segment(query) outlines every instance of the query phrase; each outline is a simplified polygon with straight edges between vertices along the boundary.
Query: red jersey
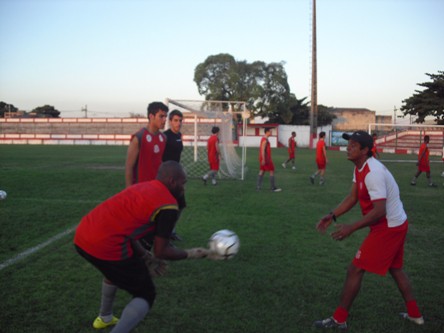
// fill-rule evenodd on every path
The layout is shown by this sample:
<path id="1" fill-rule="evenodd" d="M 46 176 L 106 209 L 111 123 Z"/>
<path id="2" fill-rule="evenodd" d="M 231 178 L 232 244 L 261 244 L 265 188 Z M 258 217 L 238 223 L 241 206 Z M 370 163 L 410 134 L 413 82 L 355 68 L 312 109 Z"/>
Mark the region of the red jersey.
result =
<path id="1" fill-rule="evenodd" d="M 391 174 L 385 166 L 376 159 L 371 156 L 359 170 L 355 167 L 353 180 L 356 184 L 358 189 L 358 198 L 361 208 L 362 214 L 366 216 L 373 208 L 373 201 L 386 200 L 386 215 L 380 219 L 377 223 L 370 226 L 371 229 L 380 228 L 393 228 L 401 225 L 406 221 L 407 217 L 400 199 L 399 187 Z"/>
<path id="2" fill-rule="evenodd" d="M 155 134 L 150 133 L 146 128 L 143 128 L 131 136 L 131 141 L 135 135 L 138 139 L 139 145 L 139 151 L 138 160 L 134 166 L 133 179 L 133 184 L 145 181 L 153 180 L 157 177 L 157 172 L 162 162 L 162 159 L 166 144 L 166 137 L 163 133 L 159 132 Z"/>
<path id="3" fill-rule="evenodd" d="M 372 156 L 374 157 L 378 156 L 376 155 L 377 151 L 377 146 L 375 140 L 373 143 L 373 147 L 371 151 L 372 151 Z"/>
<path id="4" fill-rule="evenodd" d="M 265 171 L 274 171 L 274 166 L 271 155 L 271 146 L 267 137 L 263 136 L 261 139 L 259 153 L 260 170 Z M 264 144 L 265 145 L 265 149 L 263 151 L 263 149 Z"/>
<path id="5" fill-rule="evenodd" d="M 295 155 L 296 142 L 293 137 L 290 137 L 288 141 L 288 153 L 291 159 L 295 157 Z"/>
<path id="6" fill-rule="evenodd" d="M 316 148 L 316 161 L 323 161 L 325 164 L 325 157 L 324 153 L 325 141 L 320 139 L 321 140 L 318 140 Z"/>
<path id="7" fill-rule="evenodd" d="M 90 255 L 102 260 L 122 260 L 132 257 L 133 251 L 131 244 L 132 240 L 137 240 L 149 234 L 155 234 L 157 225 L 155 218 L 160 211 L 167 209 L 178 210 L 177 202 L 164 184 L 157 180 L 147 182 L 139 183 L 129 187 L 105 201 L 96 207 L 89 213 L 83 217 L 75 232 L 74 243 Z"/>
<path id="8" fill-rule="evenodd" d="M 207 142 L 207 154 L 208 160 L 210 167 L 211 170 L 215 170 L 218 171 L 219 169 L 219 156 L 218 149 L 219 139 L 217 134 L 212 134 L 214 135 L 211 135 Z"/>
<path id="9" fill-rule="evenodd" d="M 418 167 L 420 170 L 425 172 L 430 171 L 429 152 L 428 146 L 425 142 L 421 144 L 418 155 Z"/>

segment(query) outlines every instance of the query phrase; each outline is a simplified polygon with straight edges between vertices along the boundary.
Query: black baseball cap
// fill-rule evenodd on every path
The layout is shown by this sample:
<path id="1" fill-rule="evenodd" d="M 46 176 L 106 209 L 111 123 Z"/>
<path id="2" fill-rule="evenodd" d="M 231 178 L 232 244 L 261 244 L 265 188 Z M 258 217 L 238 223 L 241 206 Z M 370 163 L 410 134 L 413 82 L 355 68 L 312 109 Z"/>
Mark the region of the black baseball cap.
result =
<path id="1" fill-rule="evenodd" d="M 364 131 L 356 131 L 351 134 L 351 135 L 347 133 L 343 133 L 342 136 L 345 140 L 352 140 L 358 142 L 361 146 L 363 148 L 367 147 L 371 150 L 373 147 L 373 140 L 370 134 Z"/>

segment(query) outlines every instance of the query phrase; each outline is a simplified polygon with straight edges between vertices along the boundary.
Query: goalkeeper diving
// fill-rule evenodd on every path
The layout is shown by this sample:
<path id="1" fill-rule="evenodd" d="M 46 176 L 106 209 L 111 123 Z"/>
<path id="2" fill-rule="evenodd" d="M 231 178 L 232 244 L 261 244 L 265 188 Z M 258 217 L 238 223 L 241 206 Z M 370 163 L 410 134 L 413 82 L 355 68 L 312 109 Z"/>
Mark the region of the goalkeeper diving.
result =
<path id="1" fill-rule="evenodd" d="M 101 203 L 85 216 L 77 227 L 74 239 L 74 245 L 79 254 L 103 274 L 101 303 L 99 315 L 92 324 L 94 328 L 99 329 L 114 326 L 112 332 L 130 332 L 148 313 L 152 307 L 156 296 L 155 286 L 151 278 L 163 275 L 167 269 L 166 260 L 177 260 L 206 258 L 216 260 L 224 258 L 206 248 L 181 249 L 171 245 L 170 238 L 180 214 L 177 199 L 184 195 L 186 179 L 186 175 L 180 164 L 174 161 L 167 161 L 161 164 L 155 180 L 139 183 L 131 186 Z M 113 305 L 117 289 L 124 289 L 134 297 L 125 307 L 119 319 L 113 315 Z M 140 241 L 148 239 L 153 244 L 150 251 Z"/>

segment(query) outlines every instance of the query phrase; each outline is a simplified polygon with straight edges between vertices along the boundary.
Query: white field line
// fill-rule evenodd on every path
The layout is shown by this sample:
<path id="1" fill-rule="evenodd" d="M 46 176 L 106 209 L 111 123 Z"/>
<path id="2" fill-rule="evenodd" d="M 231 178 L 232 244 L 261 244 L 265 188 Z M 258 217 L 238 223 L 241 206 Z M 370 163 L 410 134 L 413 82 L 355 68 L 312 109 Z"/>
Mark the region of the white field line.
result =
<path id="1" fill-rule="evenodd" d="M 5 261 L 1 263 L 0 264 L 0 271 L 5 268 L 16 263 L 17 262 L 40 250 L 56 241 L 61 238 L 73 232 L 77 227 L 77 225 L 76 225 L 52 237 L 46 241 L 34 247 L 28 249 L 20 253 L 14 257 Z"/>

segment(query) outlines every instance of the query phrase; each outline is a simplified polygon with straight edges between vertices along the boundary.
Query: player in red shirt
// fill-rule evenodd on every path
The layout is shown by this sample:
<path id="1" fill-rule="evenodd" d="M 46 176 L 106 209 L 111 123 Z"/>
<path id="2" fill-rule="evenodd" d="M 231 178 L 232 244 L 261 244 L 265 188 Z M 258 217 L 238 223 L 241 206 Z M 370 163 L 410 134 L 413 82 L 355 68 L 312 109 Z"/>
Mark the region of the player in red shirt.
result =
<path id="1" fill-rule="evenodd" d="M 366 132 L 358 131 L 351 135 L 344 133 L 343 138 L 349 141 L 347 148 L 347 158 L 355 164 L 351 191 L 333 211 L 321 218 L 316 227 L 319 232 L 324 233 L 331 223 L 351 209 L 359 202 L 362 214 L 362 218 L 351 224 L 335 224 L 336 231 L 330 233 L 333 239 L 339 241 L 343 240 L 359 229 L 369 227 L 370 231 L 360 247 L 348 269 L 339 304 L 332 316 L 326 319 L 314 322 L 314 326 L 320 328 L 335 328 L 346 330 L 347 326 L 346 321 L 353 302 L 359 292 L 363 277 L 366 272 L 384 275 L 389 272 L 395 281 L 401 293 L 407 308 L 407 312 L 400 313 L 402 317 L 420 325 L 424 324 L 424 320 L 418 307 L 412 291 L 412 287 L 407 275 L 403 270 L 403 263 L 404 245 L 408 228 L 407 216 L 400 199 L 399 188 L 393 176 L 383 164 L 373 157 L 371 149 L 373 145 L 372 137 Z"/>
<path id="2" fill-rule="evenodd" d="M 295 152 L 297 145 L 295 138 L 296 138 L 296 132 L 292 131 L 291 135 L 288 140 L 288 159 L 282 164 L 283 168 L 286 168 L 286 165 L 291 162 L 292 164 L 292 169 L 294 170 L 296 169 L 295 164 Z"/>
<path id="3" fill-rule="evenodd" d="M 201 178 L 206 186 L 207 179 L 211 177 L 212 185 L 217 185 L 216 177 L 219 170 L 220 164 L 219 136 L 220 129 L 216 126 L 214 126 L 211 131 L 212 133 L 207 142 L 207 154 L 210 171 Z"/>
<path id="4" fill-rule="evenodd" d="M 320 174 L 320 178 L 319 185 L 324 185 L 325 181 L 324 177 L 327 163 L 328 163 L 325 142 L 325 137 L 326 133 L 323 131 L 319 133 L 319 139 L 317 143 L 316 150 L 316 157 L 317 171 L 310 176 L 310 180 L 313 185 L 315 181 L 315 178 Z"/>
<path id="5" fill-rule="evenodd" d="M 143 128 L 136 133 L 132 135 L 130 143 L 127 152 L 127 156 L 125 168 L 125 181 L 127 187 L 136 183 L 155 179 L 159 167 L 161 163 L 166 143 L 166 137 L 160 130 L 164 128 L 167 119 L 168 107 L 164 104 L 160 102 L 154 102 L 149 104 L 147 109 L 148 123 L 147 127 Z"/>
<path id="6" fill-rule="evenodd" d="M 157 266 L 154 273 L 159 273 L 159 269 L 166 268 L 156 264 L 161 260 L 177 260 L 207 257 L 213 259 L 219 259 L 204 248 L 196 248 L 185 250 L 180 249 L 171 245 L 169 239 L 178 218 L 178 208 L 177 199 L 183 196 L 186 179 L 185 173 L 180 164 L 174 161 L 167 161 L 160 166 L 156 179 L 151 181 L 139 183 L 129 187 L 100 204 L 83 217 L 76 230 L 74 243 L 78 253 L 95 267 L 103 274 L 101 307 L 99 315 L 93 323 L 93 328 L 100 329 L 115 325 L 118 332 L 129 332 L 143 319 L 152 307 L 156 295 L 154 286 L 149 268 L 154 262 Z M 113 316 L 113 304 L 118 287 L 130 293 L 133 297 L 123 310 L 120 320 Z M 154 257 L 147 252 L 138 242 L 142 237 L 152 237 L 154 245 Z"/>
<path id="7" fill-rule="evenodd" d="M 275 170 L 271 154 L 271 147 L 268 138 L 272 133 L 270 128 L 266 127 L 268 128 L 264 128 L 264 135 L 261 139 L 259 151 L 259 155 L 260 169 L 257 180 L 257 191 L 261 190 L 263 180 L 263 176 L 265 172 L 269 172 L 270 176 L 270 180 L 271 190 L 274 192 L 279 192 L 283 190 L 275 186 L 275 182 L 274 171 Z"/>
<path id="8" fill-rule="evenodd" d="M 411 185 L 416 185 L 417 179 L 422 172 L 425 172 L 429 187 L 436 187 L 437 185 L 432 182 L 430 172 L 430 168 L 429 153 L 428 144 L 430 140 L 430 136 L 426 135 L 424 137 L 424 142 L 421 144 L 418 155 L 418 160 L 417 165 L 418 169 L 415 175 L 411 181 Z"/>
<path id="9" fill-rule="evenodd" d="M 377 142 L 376 144 L 377 134 L 375 133 L 372 134 L 373 144 L 372 153 L 374 158 L 380 159 L 380 156 L 378 151 L 377 150 Z"/>

